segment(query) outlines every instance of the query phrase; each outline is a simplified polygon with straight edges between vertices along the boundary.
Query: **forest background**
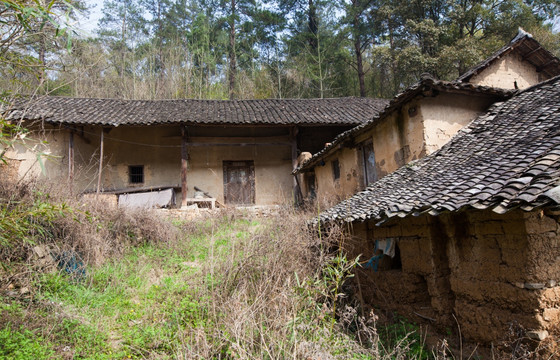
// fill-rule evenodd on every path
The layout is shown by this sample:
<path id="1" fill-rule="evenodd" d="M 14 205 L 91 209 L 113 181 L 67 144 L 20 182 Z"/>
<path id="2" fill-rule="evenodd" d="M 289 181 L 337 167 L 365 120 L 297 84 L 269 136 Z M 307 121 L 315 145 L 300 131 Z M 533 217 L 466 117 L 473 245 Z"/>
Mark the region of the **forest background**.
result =
<path id="1" fill-rule="evenodd" d="M 420 78 L 421 74 L 427 72 L 440 79 L 451 80 L 510 41 L 521 26 L 556 55 L 560 55 L 560 35 L 553 30 L 560 7 L 560 0 L 413 0 L 107 0 L 98 5 L 101 17 L 96 28 L 87 36 L 75 25 L 80 17 L 87 17 L 91 6 L 84 0 L 53 1 L 37 0 L 49 8 L 51 21 L 30 16 L 25 33 L 15 30 L 23 24 L 4 2 L 0 11 L 2 31 L 0 85 L 6 95 L 34 93 L 69 96 L 135 99 L 182 99 L 316 98 L 348 96 L 391 97 Z M 62 37 L 60 24 L 68 24 Z"/>

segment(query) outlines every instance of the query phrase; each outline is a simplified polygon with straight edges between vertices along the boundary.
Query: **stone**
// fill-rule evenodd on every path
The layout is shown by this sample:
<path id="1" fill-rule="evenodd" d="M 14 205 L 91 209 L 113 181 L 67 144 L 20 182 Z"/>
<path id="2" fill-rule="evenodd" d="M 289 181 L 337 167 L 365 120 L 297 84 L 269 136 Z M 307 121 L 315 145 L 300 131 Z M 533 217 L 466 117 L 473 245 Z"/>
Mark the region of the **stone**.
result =
<path id="1" fill-rule="evenodd" d="M 524 286 L 525 289 L 532 290 L 539 290 L 544 288 L 545 286 L 545 284 L 543 283 L 525 283 Z"/>
<path id="2" fill-rule="evenodd" d="M 48 247 L 44 245 L 40 245 L 33 247 L 33 251 L 37 256 L 38 258 L 42 258 L 47 256 L 49 254 Z"/>
<path id="3" fill-rule="evenodd" d="M 550 280 L 547 282 L 547 286 L 550 288 L 555 287 L 557 284 L 558 283 L 554 280 Z"/>
<path id="4" fill-rule="evenodd" d="M 529 331 L 525 334 L 531 339 L 541 341 L 545 340 L 549 335 L 548 331 L 544 330 L 535 330 L 533 331 Z"/>

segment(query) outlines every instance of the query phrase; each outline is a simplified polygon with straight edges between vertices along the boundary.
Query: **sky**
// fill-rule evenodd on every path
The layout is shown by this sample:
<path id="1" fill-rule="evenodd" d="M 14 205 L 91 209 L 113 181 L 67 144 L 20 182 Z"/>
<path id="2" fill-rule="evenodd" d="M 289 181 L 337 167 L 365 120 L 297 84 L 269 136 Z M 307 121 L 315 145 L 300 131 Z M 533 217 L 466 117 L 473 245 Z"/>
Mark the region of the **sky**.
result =
<path id="1" fill-rule="evenodd" d="M 89 16 L 83 16 L 79 21 L 78 28 L 84 31 L 84 36 L 93 35 L 94 30 L 97 28 L 97 21 L 102 17 L 101 11 L 103 4 L 103 0 L 86 0 L 86 4 L 90 7 L 90 12 Z M 553 22 L 554 23 L 553 30 L 555 32 L 560 32 L 560 16 L 557 16 Z"/>
<path id="2" fill-rule="evenodd" d="M 85 35 L 93 35 L 94 30 L 96 29 L 98 20 L 102 17 L 101 10 L 103 6 L 103 1 L 99 0 L 86 0 L 86 4 L 90 7 L 90 12 L 89 16 L 84 16 L 80 18 L 77 27 L 85 32 L 84 36 Z"/>

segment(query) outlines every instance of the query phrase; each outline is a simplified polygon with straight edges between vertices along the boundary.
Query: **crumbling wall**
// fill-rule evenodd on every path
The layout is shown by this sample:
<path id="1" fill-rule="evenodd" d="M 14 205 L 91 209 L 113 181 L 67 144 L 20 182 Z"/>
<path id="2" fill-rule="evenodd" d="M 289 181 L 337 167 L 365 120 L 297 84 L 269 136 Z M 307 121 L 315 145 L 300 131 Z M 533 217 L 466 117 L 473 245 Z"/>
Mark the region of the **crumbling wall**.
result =
<path id="1" fill-rule="evenodd" d="M 10 164 L 10 170 L 15 177 L 27 180 L 35 178 L 42 179 L 47 179 L 60 184 L 68 184 L 69 176 L 68 160 L 69 156 L 69 130 L 61 126 L 55 126 L 40 122 L 24 125 L 30 132 L 24 137 L 16 140 L 12 148 L 8 149 L 5 155 L 6 159 Z M 73 187 L 76 192 L 80 192 L 96 184 L 99 138 L 97 128 L 84 126 L 74 134 L 75 162 Z"/>
<path id="2" fill-rule="evenodd" d="M 270 205 L 290 202 L 292 198 L 292 166 L 290 145 L 283 145 L 272 146 L 264 141 L 289 144 L 289 136 L 268 137 L 264 140 L 259 140 L 260 133 L 256 130 L 251 130 L 254 137 L 249 138 L 231 137 L 195 137 L 198 146 L 188 146 L 189 163 L 187 173 L 188 197 L 194 197 L 194 186 L 198 186 L 223 202 L 223 160 L 253 160 L 255 168 L 255 201 L 257 205 Z M 181 185 L 181 135 L 180 127 L 175 125 L 149 126 L 123 126 L 106 129 L 104 133 L 104 151 L 101 190 L 117 190 L 135 187 L 150 187 L 154 186 L 177 187 Z M 20 142 L 7 154 L 7 158 L 11 163 L 13 171 L 17 170 L 19 177 L 44 176 L 49 179 L 66 184 L 68 180 L 69 144 L 69 130 L 61 127 L 55 127 L 45 124 L 45 128 L 37 126 L 25 142 Z M 74 126 L 74 178 L 73 187 L 75 192 L 96 191 L 99 171 L 100 141 L 102 126 Z M 129 169 L 131 165 L 142 165 L 144 169 L 144 183 L 130 184 Z M 38 151 L 49 155 L 43 157 L 45 172 L 43 175 L 37 159 Z M 251 143 L 260 141 L 265 144 L 240 146 L 236 143 L 244 142 Z M 221 145 L 211 145 L 217 142 Z"/>
<path id="3" fill-rule="evenodd" d="M 541 336 L 558 325 L 560 313 L 560 262 L 560 230 L 558 218 L 537 211 L 528 213 L 518 210 L 502 215 L 489 211 L 470 210 L 458 213 L 449 213 L 434 217 L 426 215 L 395 220 L 379 227 L 369 224 L 369 229 L 356 233 L 353 250 L 353 254 L 362 253 L 367 258 L 372 255 L 376 239 L 398 238 L 402 269 L 385 271 L 360 270 L 362 283 L 369 283 L 368 301 L 380 306 L 388 305 L 413 318 L 419 315 L 436 319 L 437 324 L 443 327 L 455 327 L 454 314 L 460 326 L 462 334 L 470 340 L 488 343 L 503 338 L 510 323 L 514 320 L 530 331 Z M 413 301 L 408 300 L 412 287 L 427 297 L 416 294 Z"/>
<path id="4" fill-rule="evenodd" d="M 557 329 L 560 322 L 560 214 L 556 212 L 546 211 L 535 211 L 524 214 L 525 223 L 528 236 L 527 258 L 526 266 L 527 271 L 524 285 L 524 289 L 538 297 L 538 304 L 536 317 L 541 329 L 549 331 Z M 521 283 L 516 284 L 519 288 Z"/>

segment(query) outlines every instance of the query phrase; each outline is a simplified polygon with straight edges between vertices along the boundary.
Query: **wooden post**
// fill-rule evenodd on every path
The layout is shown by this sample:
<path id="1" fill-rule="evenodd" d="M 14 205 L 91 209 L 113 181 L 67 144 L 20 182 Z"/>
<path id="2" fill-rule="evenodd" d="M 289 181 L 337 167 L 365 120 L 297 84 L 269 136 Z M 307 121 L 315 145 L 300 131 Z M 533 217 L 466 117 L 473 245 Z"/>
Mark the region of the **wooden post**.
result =
<path id="1" fill-rule="evenodd" d="M 104 140 L 104 130 L 105 129 L 101 128 L 100 143 L 100 153 L 99 168 L 98 179 L 97 190 L 97 194 L 99 194 L 101 189 L 102 172 L 103 164 L 103 160 Z"/>
<path id="2" fill-rule="evenodd" d="M 181 196 L 182 194 L 181 202 L 181 206 L 187 206 L 187 169 L 188 163 L 187 140 L 187 129 L 186 125 L 182 125 L 181 128 Z"/>
<path id="3" fill-rule="evenodd" d="M 73 195 L 73 191 L 74 171 L 74 130 L 70 128 L 69 137 L 68 159 L 68 178 L 69 184 L 70 194 Z"/>
<path id="4" fill-rule="evenodd" d="M 299 130 L 297 126 L 295 126 L 290 129 L 291 151 L 292 163 L 292 170 L 296 169 L 298 164 L 297 157 L 298 157 L 297 152 L 297 137 Z M 297 175 L 294 175 L 293 184 L 293 190 L 294 202 L 296 205 L 300 202 L 298 200 L 299 198 L 299 193 L 300 189 L 299 188 L 297 179 Z"/>

